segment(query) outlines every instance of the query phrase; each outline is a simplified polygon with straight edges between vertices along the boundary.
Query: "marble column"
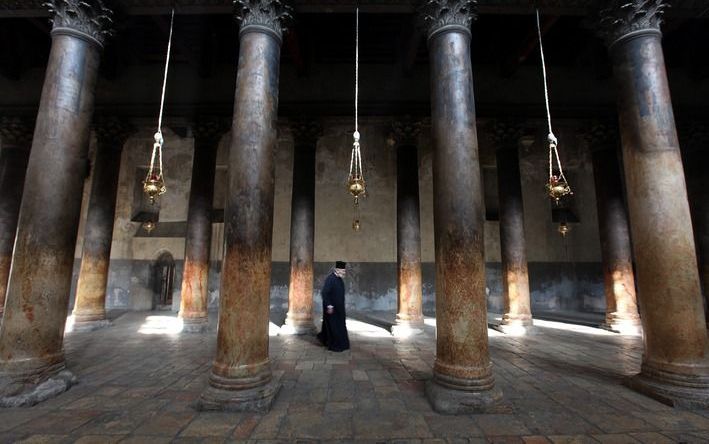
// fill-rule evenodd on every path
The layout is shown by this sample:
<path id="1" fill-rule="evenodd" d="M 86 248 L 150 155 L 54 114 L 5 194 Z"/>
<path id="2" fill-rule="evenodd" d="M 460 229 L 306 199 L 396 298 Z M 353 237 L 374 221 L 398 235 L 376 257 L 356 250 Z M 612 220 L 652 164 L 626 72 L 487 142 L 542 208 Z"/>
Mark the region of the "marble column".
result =
<path id="1" fill-rule="evenodd" d="M 509 334 L 522 335 L 532 332 L 532 321 L 524 221 L 524 213 L 519 162 L 519 145 L 523 132 L 521 127 L 514 122 L 495 121 L 492 130 L 496 145 L 496 153 L 499 205 L 499 222 L 501 257 L 504 311 L 502 320 L 497 329 Z"/>
<path id="2" fill-rule="evenodd" d="M 222 268 L 216 355 L 209 380 L 209 385 L 200 398 L 200 408 L 211 410 L 237 410 L 260 411 L 268 410 L 280 386 L 272 378 L 269 357 L 269 310 L 274 190 L 274 161 L 273 152 L 277 143 L 278 82 L 282 36 L 281 22 L 288 17 L 288 8 L 284 3 L 267 0 L 250 0 L 237 3 L 241 22 L 239 59 L 238 63 L 232 132 L 228 163 L 228 191 L 225 210 L 225 249 Z"/>
<path id="3" fill-rule="evenodd" d="M 313 277 L 314 249 L 314 212 L 316 144 L 321 132 L 321 126 L 315 122 L 304 120 L 291 123 L 294 143 L 293 178 L 291 209 L 290 251 L 290 275 L 288 299 L 289 304 L 285 324 L 281 329 L 281 334 L 304 334 L 314 332 L 315 328 L 313 320 Z"/>
<path id="4" fill-rule="evenodd" d="M 194 152 L 187 222 L 187 227 L 180 307 L 178 315 L 183 321 L 183 332 L 203 332 L 208 326 L 208 284 L 210 251 L 212 228 L 212 216 L 217 149 L 221 137 L 228 129 L 228 123 L 217 118 L 199 118 L 193 128 L 194 142 Z"/>
<path id="5" fill-rule="evenodd" d="M 0 179 L 0 320 L 3 316 L 5 299 L 19 212 L 32 137 L 33 122 L 28 118 L 6 117 L 0 117 Z"/>
<path id="6" fill-rule="evenodd" d="M 433 145 L 434 232 L 436 273 L 436 306 L 437 322 L 436 355 L 433 379 L 426 385 L 426 393 L 434 409 L 440 413 L 459 414 L 489 411 L 501 400 L 501 392 L 495 386 L 488 346 L 484 248 L 484 204 L 478 152 L 470 46 L 471 35 L 470 26 L 476 14 L 474 1 L 435 0 L 427 2 L 422 11 L 427 28 L 430 61 L 431 113 Z"/>
<path id="7" fill-rule="evenodd" d="M 397 271 L 398 284 L 396 320 L 391 332 L 395 336 L 405 336 L 423 332 L 422 291 L 421 248 L 418 156 L 417 144 L 420 131 L 420 123 L 407 119 L 394 122 L 392 126 L 392 135 L 396 145 L 397 155 Z"/>
<path id="8" fill-rule="evenodd" d="M 119 173 L 122 149 L 132 130 L 127 123 L 115 118 L 103 118 L 96 121 L 95 130 L 97 143 L 95 159 L 93 165 L 93 176 L 84 233 L 82 255 L 73 313 L 75 331 L 89 331 L 108 325 L 105 308 L 109 266 L 114 222 Z"/>
<path id="9" fill-rule="evenodd" d="M 49 3 L 53 22 L 51 47 L 29 160 L 7 293 L 4 318 L 0 332 L 0 406 L 31 405 L 67 390 L 76 379 L 66 368 L 63 349 L 63 335 L 67 315 L 76 240 L 80 216 L 83 184 L 88 172 L 88 149 L 96 80 L 103 42 L 110 24 L 110 12 L 101 0 L 57 0 Z"/>
<path id="10" fill-rule="evenodd" d="M 660 24 L 664 3 L 659 0 L 610 1 L 601 13 L 600 30 L 609 48 L 617 90 L 617 99 L 633 249 L 636 267 L 640 311 L 644 336 L 644 351 L 640 374 L 630 379 L 629 384 L 635 389 L 669 404 L 693 407 L 709 407 L 709 352 L 692 228 L 687 193 L 662 50 Z"/>
<path id="11" fill-rule="evenodd" d="M 610 330 L 626 334 L 638 334 L 640 330 L 640 319 L 637 306 L 630 236 L 618 154 L 619 136 L 617 129 L 612 125 L 594 124 L 585 135 L 592 155 L 599 230 L 606 302 L 606 315 L 603 327 Z"/>
<path id="12" fill-rule="evenodd" d="M 683 143 L 682 147 L 689 202 L 692 218 L 701 285 L 703 290 L 705 309 L 705 317 L 709 326 L 709 175 L 707 171 L 709 167 L 709 126 L 697 123 L 692 123 L 680 133 Z"/>

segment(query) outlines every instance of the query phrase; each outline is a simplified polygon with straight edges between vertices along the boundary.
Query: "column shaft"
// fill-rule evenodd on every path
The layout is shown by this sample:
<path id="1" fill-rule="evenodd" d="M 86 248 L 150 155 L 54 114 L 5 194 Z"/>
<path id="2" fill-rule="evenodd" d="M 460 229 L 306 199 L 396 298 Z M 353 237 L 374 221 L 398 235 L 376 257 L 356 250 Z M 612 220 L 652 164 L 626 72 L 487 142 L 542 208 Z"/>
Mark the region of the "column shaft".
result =
<path id="1" fill-rule="evenodd" d="M 277 141 L 276 124 L 278 100 L 278 84 L 281 40 L 280 29 L 273 30 L 274 23 L 279 24 L 279 6 L 273 2 L 255 2 L 261 5 L 259 11 L 246 11 L 241 33 L 231 142 L 229 154 L 229 181 L 225 215 L 225 250 L 222 269 L 217 350 L 208 387 L 201 397 L 201 407 L 205 409 L 258 410 L 268 410 L 279 386 L 272 379 L 268 351 L 269 308 L 274 190 L 274 161 L 273 154 Z M 254 25 L 253 19 L 263 18 L 265 14 L 272 19 L 265 23 Z"/>
<path id="2" fill-rule="evenodd" d="M 97 129 L 97 144 L 89 204 L 85 227 L 81 262 L 73 313 L 76 330 L 90 330 L 107 325 L 105 305 L 115 212 L 122 147 L 127 136 L 118 122 L 113 122 Z"/>
<path id="3" fill-rule="evenodd" d="M 618 106 L 629 211 L 645 345 L 641 373 L 630 381 L 633 387 L 660 400 L 676 405 L 709 406 L 709 354 L 692 229 L 684 177 L 662 50 L 659 23 L 662 1 L 647 2 L 636 0 L 627 5 L 616 4 L 610 11 L 613 31 L 608 39 L 618 93 Z"/>
<path id="4" fill-rule="evenodd" d="M 422 303 L 421 239 L 420 230 L 420 216 L 418 158 L 416 145 L 401 145 L 397 149 L 397 242 L 398 290 L 396 327 L 403 332 L 414 331 L 410 328 L 423 325 Z"/>
<path id="5" fill-rule="evenodd" d="M 517 140 L 511 140 L 509 145 L 496 151 L 499 200 L 499 224 L 503 288 L 504 312 L 502 322 L 502 329 L 506 332 L 524 334 L 527 328 L 532 325 L 532 321 L 524 224 L 524 214 L 517 144 Z"/>
<path id="6" fill-rule="evenodd" d="M 597 208 L 606 301 L 606 317 L 604 326 L 612 330 L 627 333 L 637 332 L 640 322 L 637 305 L 630 239 L 625 203 L 623 197 L 621 175 L 616 151 L 612 146 L 606 149 L 596 149 L 593 153 L 593 162 Z"/>
<path id="7" fill-rule="evenodd" d="M 52 43 L 27 171 L 3 322 L 0 331 L 0 405 L 17 405 L 37 403 L 43 395 L 23 397 L 22 393 L 31 387 L 55 375 L 62 381 L 60 392 L 67 389 L 74 377 L 64 371 L 63 334 L 66 319 L 83 185 L 87 172 L 87 154 L 94 100 L 94 93 L 101 48 L 96 39 L 69 28 L 61 27 L 55 16 Z"/>
<path id="8" fill-rule="evenodd" d="M 27 136 L 20 139 L 11 138 L 3 133 L 2 140 L 2 149 L 0 153 L 0 319 L 3 315 L 7 287 L 20 207 L 31 142 L 31 132 Z M 31 131 L 31 127 L 26 130 Z"/>
<path id="9" fill-rule="evenodd" d="M 430 2 L 432 10 L 426 18 L 432 22 L 428 40 L 430 59 L 432 133 L 434 146 L 433 166 L 437 337 L 433 380 L 426 387 L 428 398 L 438 412 L 455 414 L 485 411 L 500 399 L 501 393 L 495 388 L 488 347 L 484 249 L 484 209 L 478 150 L 473 91 L 469 28 L 473 13 L 466 4 L 471 2 L 452 2 L 460 5 L 455 8 L 448 7 L 448 2 Z"/>
<path id="10" fill-rule="evenodd" d="M 314 328 L 312 312 L 313 308 L 314 216 L 315 170 L 315 140 L 310 143 L 300 144 L 294 148 L 293 175 L 293 182 L 291 210 L 290 257 L 289 303 L 285 331 L 298 334 L 313 332 Z"/>
<path id="11" fill-rule="evenodd" d="M 217 149 L 221 132 L 205 134 L 205 131 L 195 130 L 193 163 L 189 202 L 184 266 L 182 284 L 179 317 L 183 319 L 183 330 L 193 332 L 203 331 L 208 325 L 208 285 L 210 250 L 212 229 L 212 215 Z"/>

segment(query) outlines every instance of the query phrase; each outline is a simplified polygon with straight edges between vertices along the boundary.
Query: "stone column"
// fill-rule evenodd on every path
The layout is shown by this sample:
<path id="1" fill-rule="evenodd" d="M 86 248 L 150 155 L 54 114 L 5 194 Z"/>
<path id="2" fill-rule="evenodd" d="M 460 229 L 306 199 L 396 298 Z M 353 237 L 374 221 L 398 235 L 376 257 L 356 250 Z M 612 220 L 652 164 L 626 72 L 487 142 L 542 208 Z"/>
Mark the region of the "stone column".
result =
<path id="1" fill-rule="evenodd" d="M 709 164 L 709 127 L 696 123 L 690 125 L 680 135 L 683 139 L 683 154 L 689 202 L 692 218 L 701 285 L 703 289 L 706 321 L 709 326 L 709 175 L 707 171 Z"/>
<path id="2" fill-rule="evenodd" d="M 298 121 L 291 125 L 294 141 L 293 182 L 291 211 L 290 256 L 289 306 L 285 324 L 280 332 L 286 334 L 301 334 L 312 333 L 315 329 L 312 312 L 313 308 L 313 273 L 314 251 L 314 210 L 316 145 L 321 132 L 320 124 L 310 121 Z"/>
<path id="3" fill-rule="evenodd" d="M 183 275 L 179 316 L 183 321 L 183 332 L 202 332 L 208 327 L 208 285 L 210 250 L 212 229 L 212 214 L 217 151 L 220 138 L 228 129 L 228 124 L 218 119 L 199 118 L 193 129 L 194 141 L 194 154 L 188 212 Z"/>
<path id="4" fill-rule="evenodd" d="M 0 406 L 30 405 L 66 390 L 76 378 L 66 370 L 63 349 L 63 334 L 66 320 L 83 186 L 88 170 L 87 154 L 94 103 L 94 92 L 103 40 L 107 33 L 111 13 L 101 0 L 55 0 L 50 4 L 53 23 L 51 47 L 28 166 L 8 287 L 4 318 L 0 332 Z"/>
<path id="5" fill-rule="evenodd" d="M 393 123 L 393 136 L 397 149 L 397 250 L 398 292 L 396 322 L 392 329 L 393 336 L 406 336 L 423 331 L 422 294 L 421 249 L 420 218 L 419 185 L 417 140 L 420 132 L 420 124 L 409 120 L 404 120 Z"/>
<path id="6" fill-rule="evenodd" d="M 618 155 L 619 136 L 616 128 L 612 125 L 596 124 L 585 135 L 592 153 L 599 229 L 606 301 L 606 318 L 602 327 L 625 334 L 636 334 L 640 332 L 640 321 L 636 299 L 635 284 L 630 237 L 626 207 L 623 196 L 623 187 Z"/>
<path id="7" fill-rule="evenodd" d="M 709 407 L 709 353 L 692 229 L 682 164 L 662 51 L 660 25 L 663 2 L 659 0 L 617 0 L 609 2 L 601 15 L 601 31 L 608 45 L 615 77 L 629 212 L 645 346 L 640 374 L 630 380 L 631 387 L 670 404 Z"/>
<path id="8" fill-rule="evenodd" d="M 121 120 L 114 118 L 99 119 L 95 127 L 97 146 L 93 170 L 93 176 L 83 242 L 82 256 L 73 312 L 75 331 L 89 331 L 108 325 L 105 307 L 109 267 L 121 155 L 122 149 L 131 131 L 130 126 Z"/>
<path id="9" fill-rule="evenodd" d="M 474 1 L 435 0 L 427 2 L 422 12 L 427 25 L 430 62 L 432 132 L 434 147 L 433 168 L 436 281 L 437 347 L 433 380 L 426 385 L 426 393 L 435 410 L 442 413 L 457 414 L 489 411 L 501 398 L 501 392 L 495 387 L 488 347 L 484 249 L 484 205 L 478 151 L 473 91 L 470 46 L 470 25 L 476 13 Z"/>
<path id="10" fill-rule="evenodd" d="M 269 409 L 279 386 L 272 378 L 269 359 L 269 308 L 274 190 L 274 165 L 273 152 L 277 143 L 276 121 L 277 117 L 279 69 L 282 37 L 281 24 L 288 15 L 288 8 L 283 3 L 266 0 L 250 0 L 237 3 L 241 20 L 239 56 L 231 140 L 228 163 L 229 173 L 228 193 L 225 210 L 225 250 L 222 269 L 217 350 L 207 389 L 203 392 L 200 402 L 202 409 L 264 411 Z"/>
<path id="11" fill-rule="evenodd" d="M 496 144 L 496 152 L 499 204 L 499 223 L 503 290 L 504 312 L 499 329 L 505 333 L 523 335 L 531 331 L 532 321 L 524 222 L 524 215 L 518 151 L 520 139 L 523 135 L 522 127 L 513 122 L 496 121 L 493 126 L 493 134 Z"/>
<path id="12" fill-rule="evenodd" d="M 29 154 L 32 141 L 32 122 L 30 118 L 0 117 L 0 141 L 2 149 L 0 153 L 0 202 L 0 320 L 3 315 L 13 249 L 17 227 L 17 223 Z"/>

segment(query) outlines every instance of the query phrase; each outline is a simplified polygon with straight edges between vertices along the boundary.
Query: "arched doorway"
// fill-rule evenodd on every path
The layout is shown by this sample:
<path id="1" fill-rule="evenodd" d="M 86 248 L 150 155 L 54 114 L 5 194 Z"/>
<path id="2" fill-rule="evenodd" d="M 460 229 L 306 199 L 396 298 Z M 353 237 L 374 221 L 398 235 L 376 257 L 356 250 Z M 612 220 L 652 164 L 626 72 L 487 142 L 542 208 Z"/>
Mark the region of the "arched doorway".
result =
<path id="1" fill-rule="evenodd" d="M 160 310 L 172 310 L 172 297 L 175 269 L 175 264 L 173 256 L 170 252 L 163 252 L 157 259 L 153 267 L 152 279 L 153 283 L 153 308 Z"/>

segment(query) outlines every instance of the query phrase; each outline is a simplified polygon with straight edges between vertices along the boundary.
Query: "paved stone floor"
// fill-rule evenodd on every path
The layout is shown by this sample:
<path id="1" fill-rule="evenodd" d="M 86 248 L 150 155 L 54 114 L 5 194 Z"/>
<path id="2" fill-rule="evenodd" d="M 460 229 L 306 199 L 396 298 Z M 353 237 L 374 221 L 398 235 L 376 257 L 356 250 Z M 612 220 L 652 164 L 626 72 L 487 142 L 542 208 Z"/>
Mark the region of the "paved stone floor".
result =
<path id="1" fill-rule="evenodd" d="M 330 441 L 383 442 L 604 443 L 631 443 L 709 442 L 709 411 L 677 411 L 621 386 L 624 377 L 638 371 L 641 348 L 640 337 L 620 336 L 597 329 L 540 321 L 537 336 L 512 338 L 490 330 L 490 341 L 495 375 L 507 401 L 500 413 L 452 417 L 433 413 L 423 394 L 424 381 L 430 377 L 435 349 L 433 319 L 427 319 L 426 332 L 413 339 L 393 339 L 385 330 L 354 320 L 348 321 L 353 349 L 341 355 L 324 350 L 310 337 L 276 337 L 277 328 L 272 324 L 271 351 L 274 373 L 283 385 L 269 414 L 197 412 L 190 406 L 204 388 L 215 347 L 215 331 L 199 334 L 180 334 L 178 321 L 169 313 L 125 313 L 108 329 L 87 333 L 68 333 L 66 339 L 67 362 L 81 383 L 60 396 L 30 409 L 0 409 L 0 442 L 144 442 L 154 444 L 165 442 L 325 442 Z"/>

